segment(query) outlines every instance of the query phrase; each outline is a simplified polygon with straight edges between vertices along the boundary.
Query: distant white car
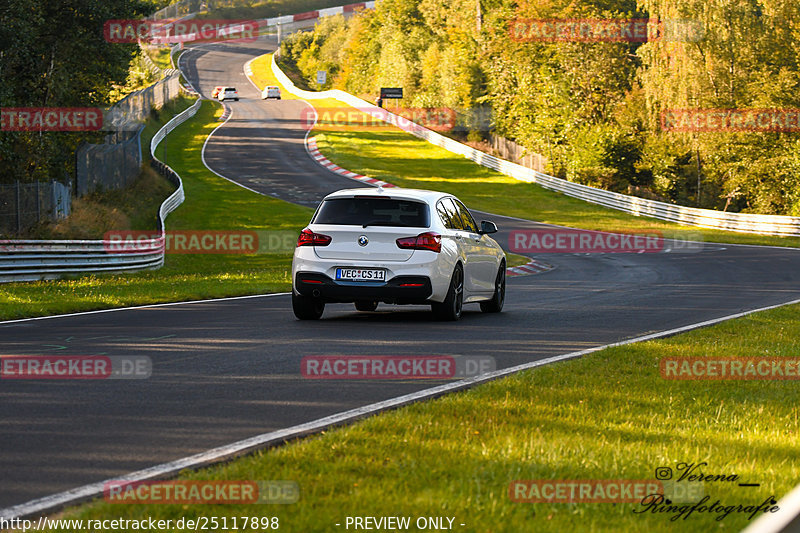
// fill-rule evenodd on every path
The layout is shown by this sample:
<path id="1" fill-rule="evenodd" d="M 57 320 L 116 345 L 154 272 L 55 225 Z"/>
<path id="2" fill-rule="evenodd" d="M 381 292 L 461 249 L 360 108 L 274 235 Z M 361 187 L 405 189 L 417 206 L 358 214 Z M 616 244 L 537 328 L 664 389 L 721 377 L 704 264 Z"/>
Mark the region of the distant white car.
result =
<path id="1" fill-rule="evenodd" d="M 274 98 L 280 100 L 281 96 L 280 88 L 276 86 L 268 86 L 263 89 L 262 94 L 262 99 L 269 99 Z"/>
<path id="2" fill-rule="evenodd" d="M 238 93 L 235 87 L 225 87 L 220 90 L 218 94 L 217 98 L 221 103 L 227 99 L 232 99 L 236 101 L 239 101 Z"/>
<path id="3" fill-rule="evenodd" d="M 483 312 L 500 312 L 504 305 L 506 260 L 503 250 L 489 235 L 498 231 L 493 222 L 483 221 L 479 229 L 469 210 L 457 198 L 445 193 L 401 188 L 383 189 L 343 189 L 326 196 L 318 207 L 309 225 L 300 234 L 294 256 L 292 270 L 292 303 L 295 316 L 303 321 L 321 318 L 326 303 L 354 303 L 359 311 L 374 311 L 380 302 L 399 304 L 428 304 L 437 318 L 444 320 L 459 320 L 464 303 L 479 303 Z"/>

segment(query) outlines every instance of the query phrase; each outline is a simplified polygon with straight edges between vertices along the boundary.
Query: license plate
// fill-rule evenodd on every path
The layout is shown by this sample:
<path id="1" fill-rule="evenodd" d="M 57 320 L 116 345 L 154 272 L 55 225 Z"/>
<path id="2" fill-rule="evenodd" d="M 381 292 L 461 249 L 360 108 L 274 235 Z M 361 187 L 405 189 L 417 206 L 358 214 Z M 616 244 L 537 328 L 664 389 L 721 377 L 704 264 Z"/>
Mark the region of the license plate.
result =
<path id="1" fill-rule="evenodd" d="M 337 268 L 336 273 L 336 280 L 357 281 L 385 281 L 385 270 L 375 269 L 345 268 Z"/>

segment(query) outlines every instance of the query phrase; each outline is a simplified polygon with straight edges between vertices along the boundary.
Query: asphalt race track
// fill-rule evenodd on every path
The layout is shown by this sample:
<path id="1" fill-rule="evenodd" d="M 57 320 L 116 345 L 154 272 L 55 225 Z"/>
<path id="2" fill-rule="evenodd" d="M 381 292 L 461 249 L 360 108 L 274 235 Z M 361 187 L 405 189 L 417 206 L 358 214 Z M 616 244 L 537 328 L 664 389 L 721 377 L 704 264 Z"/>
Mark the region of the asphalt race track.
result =
<path id="1" fill-rule="evenodd" d="M 231 85 L 237 88 L 241 100 L 225 102 L 233 111 L 231 119 L 212 135 L 206 146 L 205 161 L 211 169 L 256 191 L 309 207 L 316 207 L 320 199 L 329 193 L 345 187 L 363 187 L 367 185 L 342 177 L 321 167 L 307 155 L 304 140 L 313 120 L 309 114 L 314 109 L 301 100 L 261 100 L 260 95 L 244 74 L 242 65 L 252 58 L 275 50 L 274 44 L 260 41 L 239 46 L 220 44 L 207 45 L 184 53 L 181 62 L 188 79 L 204 96 L 209 97 L 215 85 Z"/>
<path id="2" fill-rule="evenodd" d="M 557 268 L 544 274 L 510 279 L 505 311 L 498 315 L 482 315 L 476 305 L 468 306 L 460 323 L 431 322 L 428 307 L 380 307 L 376 313 L 357 313 L 351 305 L 329 306 L 321 322 L 296 322 L 287 295 L 172 305 L 0 324 L 0 343 L 3 355 L 147 355 L 154 361 L 150 380 L 74 381 L 0 381 L 0 473 L 0 508 L 169 461 L 224 444 L 429 387 L 439 382 L 308 381 L 300 377 L 300 359 L 308 355 L 492 355 L 500 368 L 800 298 L 800 251 L 773 248 L 707 244 L 700 253 L 621 254 L 599 255 L 557 254 L 536 256 Z M 243 63 L 271 48 L 266 42 L 238 46 L 218 44 L 187 52 L 182 62 L 190 80 L 207 96 L 214 85 L 236 85 L 242 100 L 230 103 L 234 117 L 214 134 L 206 150 L 206 161 L 215 171 L 263 193 L 313 207 L 326 192 L 359 184 L 325 170 L 308 158 L 303 144 L 302 101 L 262 101 L 242 73 Z M 503 243 L 510 230 L 538 225 L 492 215 L 503 231 L 498 238 Z"/>

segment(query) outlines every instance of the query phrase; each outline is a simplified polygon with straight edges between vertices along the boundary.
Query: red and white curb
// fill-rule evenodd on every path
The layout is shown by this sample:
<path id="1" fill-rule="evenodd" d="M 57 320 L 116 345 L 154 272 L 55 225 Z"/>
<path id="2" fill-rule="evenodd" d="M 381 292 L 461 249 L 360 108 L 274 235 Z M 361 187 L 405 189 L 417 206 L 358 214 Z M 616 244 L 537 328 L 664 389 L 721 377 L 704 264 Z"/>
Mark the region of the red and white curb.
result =
<path id="1" fill-rule="evenodd" d="M 222 104 L 224 109 L 223 113 L 218 120 L 221 122 L 223 122 L 227 121 L 230 116 L 232 111 L 230 107 L 224 103 Z"/>
<path id="2" fill-rule="evenodd" d="M 549 271 L 554 269 L 555 267 L 546 263 L 545 263 L 532 259 L 528 263 L 519 266 L 507 268 L 506 275 L 509 277 L 515 277 L 538 274 Z"/>
<path id="3" fill-rule="evenodd" d="M 397 186 L 384 181 L 358 174 L 342 168 L 328 160 L 320 151 L 317 144 L 316 137 L 311 137 L 307 135 L 305 143 L 307 152 L 312 159 L 325 168 L 337 174 L 350 179 L 375 186 L 376 187 L 393 188 Z M 506 274 L 509 277 L 518 277 L 538 274 L 555 269 L 552 265 L 531 259 L 528 263 L 517 267 L 511 267 L 507 269 Z M 243 70 L 249 81 L 259 90 L 258 86 L 253 81 L 252 59 L 244 65 Z"/>
<path id="4" fill-rule="evenodd" d="M 391 188 L 396 186 L 390 183 L 366 176 L 355 173 L 342 168 L 329 161 L 319 150 L 316 141 L 315 136 L 307 139 L 306 147 L 309 154 L 315 161 L 324 167 L 333 172 L 347 178 L 378 187 Z"/>
<path id="5" fill-rule="evenodd" d="M 319 164 L 329 170 L 341 176 L 377 187 L 390 188 L 396 187 L 396 185 L 380 180 L 355 173 L 337 166 L 325 157 L 320 151 L 317 146 L 316 137 L 309 137 L 310 131 L 306 133 L 305 145 L 306 150 L 311 158 Z M 244 65 L 243 70 L 247 78 L 257 90 L 261 90 L 253 80 L 254 75 L 251 63 L 255 60 L 250 60 Z M 309 106 L 313 107 L 310 103 L 306 102 Z"/>

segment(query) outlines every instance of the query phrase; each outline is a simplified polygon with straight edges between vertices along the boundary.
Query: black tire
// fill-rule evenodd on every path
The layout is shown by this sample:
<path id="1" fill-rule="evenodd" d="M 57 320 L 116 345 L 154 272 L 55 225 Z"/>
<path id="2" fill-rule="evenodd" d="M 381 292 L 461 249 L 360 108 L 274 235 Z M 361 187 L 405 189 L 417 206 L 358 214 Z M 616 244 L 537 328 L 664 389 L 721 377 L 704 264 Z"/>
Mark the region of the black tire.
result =
<path id="1" fill-rule="evenodd" d="M 292 305 L 295 316 L 300 320 L 316 320 L 320 319 L 324 311 L 325 303 L 321 300 L 292 293 Z"/>
<path id="2" fill-rule="evenodd" d="M 376 310 L 378 306 L 379 302 L 377 301 L 355 301 L 355 307 L 358 311 L 365 312 L 372 312 Z"/>
<path id="3" fill-rule="evenodd" d="M 506 267 L 505 262 L 502 262 L 498 271 L 495 284 L 495 291 L 492 299 L 480 303 L 481 311 L 485 313 L 498 313 L 502 311 L 505 298 L 506 276 Z"/>
<path id="4" fill-rule="evenodd" d="M 455 268 L 448 291 L 444 302 L 431 304 L 433 314 L 437 320 L 446 321 L 457 321 L 461 316 L 463 308 L 463 292 L 464 280 L 463 269 L 460 264 Z"/>

